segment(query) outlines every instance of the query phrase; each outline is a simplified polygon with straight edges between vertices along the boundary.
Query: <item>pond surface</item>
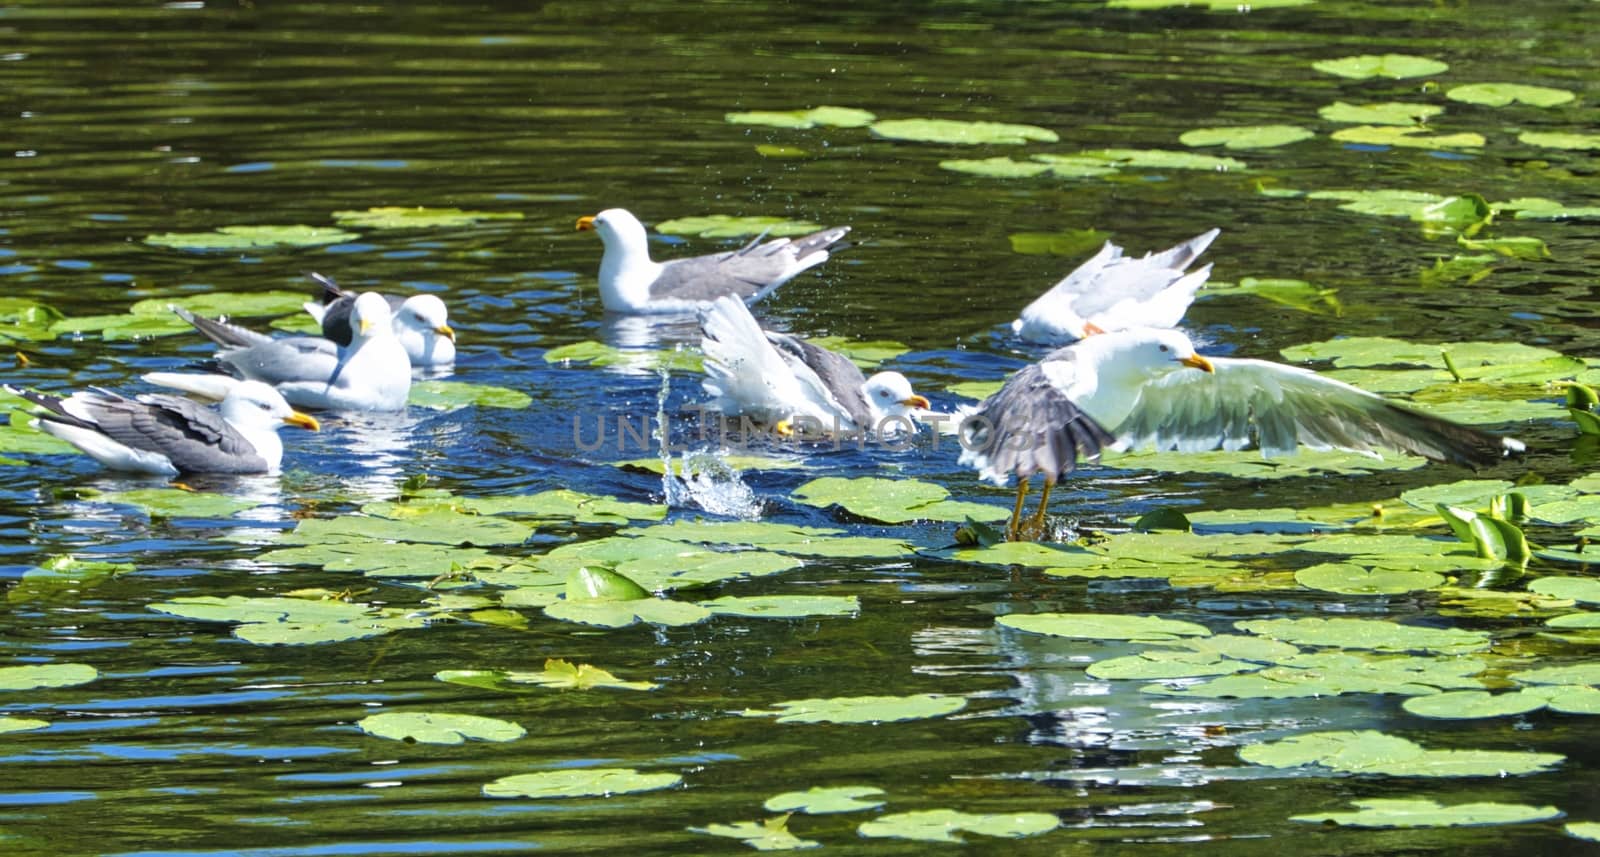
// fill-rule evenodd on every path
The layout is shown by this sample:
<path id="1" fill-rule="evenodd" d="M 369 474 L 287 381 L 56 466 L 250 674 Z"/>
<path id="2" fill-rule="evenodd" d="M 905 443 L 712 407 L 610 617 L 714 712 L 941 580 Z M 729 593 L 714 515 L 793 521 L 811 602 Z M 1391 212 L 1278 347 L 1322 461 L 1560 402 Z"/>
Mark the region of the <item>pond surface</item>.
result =
<path id="1" fill-rule="evenodd" d="M 1556 634 L 1544 622 L 1579 611 L 1584 597 L 1536 598 L 1530 580 L 1587 575 L 1587 565 L 1535 557 L 1525 573 L 1475 558 L 1420 498 L 1409 513 L 1401 492 L 1472 478 L 1561 485 L 1569 512 L 1526 523 L 1537 547 L 1571 547 L 1595 513 L 1585 505 L 1593 459 L 1548 382 L 1594 375 L 1600 261 L 1595 149 L 1542 146 L 1529 133 L 1591 134 L 1598 125 L 1597 3 L 1316 3 L 1278 10 L 1116 9 L 1097 2 L 873 4 L 601 3 L 534 4 L 22 3 L 0 10 L 8 158 L 0 162 L 0 285 L 73 319 L 123 312 L 143 299 L 310 290 L 302 272 L 321 271 L 352 287 L 446 295 L 463 352 L 449 380 L 523 390 L 532 402 L 329 419 L 320 435 L 287 432 L 283 477 L 190 482 L 190 488 L 241 498 L 237 506 L 150 512 L 160 481 L 123 478 L 60 450 L 0 446 L 4 666 L 88 664 L 93 681 L 0 692 L 0 714 L 49 724 L 7 734 L 0 752 L 0 848 L 11 854 L 741 853 L 747 845 L 699 830 L 782 817 L 762 804 L 781 793 L 847 785 L 880 790 L 881 807 L 789 817 L 787 830 L 832 852 L 912 855 L 956 847 L 874 835 L 863 823 L 934 808 L 1055 822 L 1014 841 L 968 831 L 966 848 L 1021 854 L 1307 853 L 1577 853 L 1565 823 L 1600 821 L 1594 716 L 1546 709 L 1483 719 L 1436 720 L 1401 705 L 1441 689 L 1600 684 L 1506 678 L 1540 666 L 1592 668 L 1593 630 Z M 757 307 L 766 324 L 806 335 L 902 342 L 889 362 L 946 411 L 967 402 L 951 385 L 998 380 L 1038 355 L 1008 337 L 1016 312 L 1109 237 L 1138 255 L 1219 226 L 1213 281 L 1184 322 L 1206 352 L 1281 359 L 1280 349 L 1342 337 L 1386 336 L 1417 343 L 1527 343 L 1547 368 L 1505 379 L 1480 366 L 1458 385 L 1350 377 L 1526 439 L 1530 455 L 1489 471 L 1305 456 L 1275 468 L 1246 453 L 1219 464 L 1110 461 L 1059 487 L 1052 505 L 1060 538 L 1086 536 L 1112 559 L 958 553 L 955 520 L 890 522 L 801 502 L 795 489 L 821 476 L 879 477 L 944 486 L 954 500 L 1006 506 L 1012 496 L 957 465 L 955 446 L 773 450 L 788 464 L 686 488 L 621 462 L 660 456 L 616 425 L 652 425 L 659 409 L 690 439 L 699 392 L 691 331 L 608 320 L 595 290 L 600 245 L 574 219 L 619 205 L 651 224 L 691 215 L 775 216 L 854 228 L 851 248 Z M 1376 619 L 1470 635 L 1448 645 L 1298 642 L 1308 654 L 1389 652 L 1470 662 L 1471 683 L 1421 680 L 1290 699 L 1174 694 L 1205 679 L 1096 678 L 1088 666 L 1189 638 L 1073 639 L 1002 625 L 995 617 L 1047 613 L 1156 616 L 1267 644 L 1252 620 Z M 142 372 L 183 368 L 211 354 L 197 336 L 11 335 L 8 381 L 55 391 L 94 385 L 143 392 Z M 719 615 L 610 629 L 546 614 L 576 565 L 613 565 L 638 567 L 685 604 L 732 596 L 830 596 L 800 618 Z M 1560 754 L 1516 776 L 1264 763 L 1240 749 L 1332 730 L 1373 730 L 1432 749 Z M 331 244 L 202 252 L 146 242 L 146 236 L 261 225 L 338 226 L 333 213 L 387 206 L 447 208 L 521 216 L 424 228 L 356 227 Z M 861 127 L 790 129 L 725 120 L 725 113 L 856 107 L 883 119 L 939 118 L 1037 125 L 1060 141 L 971 146 L 886 140 Z M 203 596 L 276 597 L 319 590 L 373 607 L 388 625 L 329 640 L 327 619 L 305 620 L 297 644 L 192 610 Z M 1566 814 L 1503 827 L 1367 830 L 1290 820 L 1402 797 L 1526 804 Z M 1432 225 L 1289 192 L 1396 190 L 1592 207 L 1588 216 Z M 1126 166 L 1095 177 L 992 178 L 940 167 L 942 162 L 1114 149 L 1177 151 L 1239 160 L 1225 169 Z M 1330 558 L 1301 542 L 1329 529 L 1393 539 L 1331 553 L 1369 567 L 1424 544 L 1405 572 L 1436 576 L 1371 595 L 1312 587 L 1292 574 Z M 1482 144 L 1397 145 L 1331 138 L 1347 127 L 1318 113 L 1336 101 L 1443 106 L 1421 134 L 1482 134 Z M 505 776 L 600 767 L 675 776 L 675 786 L 606 797 L 485 797 L 484 786 Z M 446 745 L 370 736 L 356 722 L 380 712 L 473 714 L 521 724 L 522 738 Z M 799 699 L 910 696 L 931 707 L 890 722 L 787 723 L 759 713 Z M 549 658 L 594 666 L 655 688 L 557 689 L 461 671 L 542 672 Z M 1198 128 L 1288 124 L 1315 135 L 1275 149 L 1186 148 L 1179 135 Z M 1352 80 L 1313 69 L 1314 61 L 1393 52 L 1449 64 L 1420 77 Z M 1444 92 L 1482 81 L 1542 85 L 1578 95 L 1552 107 L 1461 103 Z M 1128 523 L 1162 506 L 1190 511 L 1201 535 L 1136 546 Z M 514 502 L 482 533 L 471 502 L 564 489 L 638 504 L 586 513 L 582 497 Z M 545 359 L 551 349 L 589 342 L 668 355 L 610 364 Z M 730 249 L 743 239 L 654 235 L 656 257 Z M 654 536 L 653 550 L 548 559 L 569 545 Z M 1513 236 L 1542 240 L 1549 254 L 1515 258 L 1461 243 Z M 296 539 L 346 547 L 341 561 L 276 554 Z M 790 530 L 667 529 L 746 518 Z M 1228 288 L 1249 278 L 1304 281 L 1274 288 Z M 370 530 L 304 536 L 354 519 Z"/>

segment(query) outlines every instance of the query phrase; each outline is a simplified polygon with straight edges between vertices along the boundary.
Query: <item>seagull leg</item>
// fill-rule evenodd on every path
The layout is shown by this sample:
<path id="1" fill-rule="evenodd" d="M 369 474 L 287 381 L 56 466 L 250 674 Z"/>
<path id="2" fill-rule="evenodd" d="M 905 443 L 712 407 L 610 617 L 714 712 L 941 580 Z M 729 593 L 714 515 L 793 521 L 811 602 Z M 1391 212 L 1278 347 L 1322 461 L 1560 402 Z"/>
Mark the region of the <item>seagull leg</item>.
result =
<path id="1" fill-rule="evenodd" d="M 1016 541 L 1020 540 L 1019 526 L 1029 482 L 1029 477 L 1020 477 L 1014 507 L 1006 531 L 1006 541 Z"/>
<path id="2" fill-rule="evenodd" d="M 1054 480 L 1047 480 L 1043 490 L 1039 506 L 1029 522 L 1027 529 L 1031 539 L 1036 540 L 1043 538 L 1045 534 L 1045 516 L 1047 511 L 1049 498 L 1054 484 Z"/>

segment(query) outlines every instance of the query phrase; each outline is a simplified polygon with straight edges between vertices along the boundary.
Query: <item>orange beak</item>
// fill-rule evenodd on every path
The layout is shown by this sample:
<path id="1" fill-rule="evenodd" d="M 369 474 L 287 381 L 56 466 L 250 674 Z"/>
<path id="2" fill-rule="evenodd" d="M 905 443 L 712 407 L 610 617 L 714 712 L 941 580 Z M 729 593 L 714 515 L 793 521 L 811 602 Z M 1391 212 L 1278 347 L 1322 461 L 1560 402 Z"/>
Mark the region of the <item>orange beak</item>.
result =
<path id="1" fill-rule="evenodd" d="M 1207 373 L 1214 373 L 1215 369 L 1214 364 L 1206 358 L 1197 354 L 1193 354 L 1179 359 L 1180 363 L 1185 366 L 1198 369 Z"/>
<path id="2" fill-rule="evenodd" d="M 320 424 L 318 420 L 310 415 L 299 412 L 294 412 L 282 419 L 285 424 L 296 426 L 312 431 L 320 431 Z"/>
<path id="3" fill-rule="evenodd" d="M 435 333 L 446 338 L 454 343 L 456 340 L 455 331 L 448 325 L 440 325 L 434 328 Z"/>
<path id="4" fill-rule="evenodd" d="M 926 410 L 930 408 L 931 404 L 928 399 L 920 395 L 913 395 L 900 401 L 900 404 Z"/>
<path id="5" fill-rule="evenodd" d="M 592 231 L 596 228 L 594 216 L 582 216 L 576 220 L 576 231 Z"/>

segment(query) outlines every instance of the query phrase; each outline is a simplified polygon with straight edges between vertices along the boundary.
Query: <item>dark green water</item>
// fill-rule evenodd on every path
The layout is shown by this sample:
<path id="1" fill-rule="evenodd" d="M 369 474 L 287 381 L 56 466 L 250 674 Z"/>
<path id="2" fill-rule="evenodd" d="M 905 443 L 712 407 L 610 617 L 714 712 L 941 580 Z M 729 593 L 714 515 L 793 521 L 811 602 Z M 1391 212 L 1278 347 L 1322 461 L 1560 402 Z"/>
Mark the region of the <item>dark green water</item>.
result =
<path id="1" fill-rule="evenodd" d="M 1025 359 L 1001 325 L 1078 260 L 1010 252 L 1009 234 L 1097 228 L 1137 253 L 1219 226 L 1214 278 L 1295 277 L 1337 290 L 1344 313 L 1316 315 L 1247 296 L 1202 297 L 1185 323 L 1212 351 L 1274 358 L 1281 347 L 1345 334 L 1438 341 L 1522 339 L 1581 357 L 1595 353 L 1600 226 L 1592 221 L 1514 223 L 1500 232 L 1544 239 L 1553 259 L 1503 262 L 1483 281 L 1429 287 L 1419 274 L 1458 249 L 1403 220 L 1342 212 L 1329 202 L 1260 196 L 1256 182 L 1292 189 L 1391 188 L 1600 205 L 1595 155 L 1520 145 L 1521 130 L 1594 131 L 1600 94 L 1596 3 L 1336 3 L 1255 12 L 1121 11 L 1086 2 L 884 4 L 600 3 L 19 5 L 0 8 L 0 107 L 9 157 L 0 158 L 0 287 L 75 316 L 119 312 L 135 300 L 198 291 L 301 290 L 306 269 L 383 291 L 443 288 L 464 347 L 455 378 L 528 390 L 535 406 L 338 421 L 316 438 L 289 437 L 285 477 L 230 489 L 263 492 L 268 525 L 347 513 L 418 475 L 476 497 L 567 487 L 644 502 L 661 499 L 660 479 L 607 466 L 639 451 L 574 452 L 572 415 L 654 414 L 659 377 L 545 363 L 548 347 L 628 336 L 604 321 L 595 286 L 598 242 L 572 230 L 576 216 L 625 205 L 648 223 L 693 214 L 778 215 L 853 225 L 857 246 L 764 304 L 765 320 L 798 333 L 901 340 L 913 349 L 894 364 L 943 406 L 948 383 L 1002 377 Z M 1549 713 L 1445 725 L 1404 714 L 1392 695 L 1282 701 L 1164 700 L 1080 671 L 1109 649 L 997 631 L 994 614 L 1045 610 L 1150 613 L 1223 627 L 1237 619 L 1346 613 L 1435 622 L 1426 595 L 1358 601 L 1307 591 L 1233 593 L 1136 581 L 1072 580 L 934 559 L 811 560 L 801 569 L 710 592 L 858 595 L 856 618 L 716 621 L 686 628 L 601 631 L 528 613 L 527 630 L 453 621 L 373 639 L 299 647 L 247 645 L 221 625 L 176 620 L 146 609 L 171 597 L 357 589 L 366 600 L 413 607 L 427 594 L 414 586 L 254 561 L 261 548 L 226 540 L 231 524 L 157 520 L 76 498 L 76 490 L 145 487 L 70 456 L 27 456 L 27 465 L 0 467 L 1 580 L 10 581 L 0 665 L 69 660 L 96 666 L 101 679 L 73 689 L 0 692 L 0 713 L 50 719 L 50 729 L 6 735 L 0 751 L 0 851 L 22 854 L 736 853 L 746 846 L 685 829 L 760 818 L 768 796 L 817 785 L 872 785 L 887 791 L 891 808 L 1057 813 L 1064 829 L 1016 842 L 969 836 L 975 853 L 1250 854 L 1579 853 L 1557 822 L 1475 830 L 1359 832 L 1291 823 L 1287 816 L 1397 794 L 1557 805 L 1573 820 L 1599 820 L 1593 720 Z M 1569 760 L 1553 775 L 1453 780 L 1268 775 L 1237 760 L 1238 745 L 1316 729 L 1377 728 L 1440 746 L 1560 752 Z M 1216 509 L 1363 500 L 1468 475 L 1447 469 L 1269 482 L 1147 472 L 1084 480 L 1057 493 L 1057 513 L 1102 528 L 1177 497 Z M 1179 149 L 1177 135 L 1196 126 L 1300 123 L 1320 136 L 1285 148 L 1237 152 L 1249 170 L 1134 172 L 1108 179 L 1000 181 L 940 170 L 939 160 L 1113 147 Z M 195 255 L 143 244 L 144 235 L 243 224 L 331 224 L 330 212 L 388 204 L 521 212 L 525 219 L 438 230 L 372 231 L 332 248 Z M 778 130 L 726 124 L 726 111 L 858 106 L 886 118 L 935 117 L 1033 123 L 1059 132 L 1059 144 L 968 148 L 875 140 L 863 129 Z M 105 344 L 92 336 L 26 345 L 6 379 L 48 389 L 139 386 L 140 372 L 175 368 L 210 353 L 194 336 Z M 1316 59 L 1392 51 L 1448 61 L 1447 82 L 1531 82 L 1576 91 L 1577 103 L 1552 110 L 1447 103 L 1418 80 L 1345 81 L 1312 70 Z M 1438 131 L 1483 133 L 1489 146 L 1452 152 L 1341 146 L 1315 111 L 1334 100 L 1446 103 Z M 969 696 L 960 715 L 891 725 L 781 725 L 732 713 L 789 699 L 921 691 Z M 598 762 L 682 773 L 683 788 L 600 800 L 489 800 L 479 790 L 497 776 Z M 382 708 L 471 713 L 519 721 L 529 736 L 507 744 L 409 745 L 362 735 L 351 723 Z M 663 684 L 657 692 L 499 693 L 435 681 L 442 669 L 537 669 L 552 656 Z M 1006 501 L 943 452 L 825 454 L 811 464 L 829 474 L 901 473 L 946 485 L 958 499 Z M 16 585 L 27 568 L 58 554 L 133 563 L 137 570 L 79 589 L 41 593 Z M 959 847 L 858 838 L 856 814 L 793 818 L 790 828 L 838 853 L 915 854 Z M 1536 452 L 1495 475 L 1581 476 L 1568 423 L 1514 426 Z M 842 521 L 787 498 L 811 473 L 748 473 L 767 519 L 818 526 Z M 950 525 L 867 526 L 852 530 L 942 548 Z M 612 533 L 606 525 L 560 525 L 513 554 Z M 696 238 L 654 244 L 658 257 L 727 246 Z M 673 403 L 697 398 L 693 375 L 676 374 Z M 760 144 L 803 147 L 805 157 L 763 157 Z"/>

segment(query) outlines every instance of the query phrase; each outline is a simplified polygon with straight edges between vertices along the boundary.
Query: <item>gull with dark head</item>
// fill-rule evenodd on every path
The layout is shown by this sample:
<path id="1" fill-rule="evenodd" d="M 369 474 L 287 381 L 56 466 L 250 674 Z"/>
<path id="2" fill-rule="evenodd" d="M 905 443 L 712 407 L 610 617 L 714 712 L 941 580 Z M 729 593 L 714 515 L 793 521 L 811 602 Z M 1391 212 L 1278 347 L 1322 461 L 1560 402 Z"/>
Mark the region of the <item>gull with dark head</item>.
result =
<path id="1" fill-rule="evenodd" d="M 1465 466 L 1485 466 L 1524 449 L 1523 444 L 1408 407 L 1305 369 L 1257 359 L 1209 358 L 1197 354 L 1187 335 L 1172 329 L 1135 328 L 1091 336 L 1017 372 L 1000 390 L 969 412 L 962 425 L 962 463 L 975 467 L 983 478 L 1003 486 L 1013 476 L 1020 479 L 1008 537 L 1040 530 L 1053 483 L 1074 470 L 1080 457 L 1093 460 L 1103 448 L 1179 451 L 1238 450 L 1253 444 L 1266 456 L 1290 454 L 1300 446 L 1375 454 L 1387 450 Z M 1045 478 L 1044 496 L 1028 528 L 1021 526 L 1021 512 L 1030 477 Z"/>
<path id="2" fill-rule="evenodd" d="M 448 322 L 448 310 L 443 300 L 436 295 L 423 293 L 404 298 L 388 295 L 383 296 L 390 308 L 394 333 L 406 351 L 414 368 L 438 367 L 453 363 L 456 356 L 456 334 Z M 341 346 L 349 346 L 353 338 L 351 316 L 357 295 L 340 288 L 332 278 L 314 272 L 307 275 L 321 286 L 320 300 L 304 303 L 304 308 L 321 325 L 323 336 Z"/>
<path id="3" fill-rule="evenodd" d="M 1024 340 L 1059 346 L 1089 335 L 1135 327 L 1176 327 L 1193 301 L 1197 290 L 1207 281 L 1211 268 L 1209 264 L 1192 272 L 1187 270 L 1221 232 L 1213 229 L 1167 250 L 1136 258 L 1124 256 L 1122 248 L 1108 241 L 1100 250 L 1027 307 L 1012 324 L 1013 332 Z"/>
<path id="4" fill-rule="evenodd" d="M 780 238 L 762 242 L 761 235 L 740 249 L 727 252 L 655 262 L 649 256 L 647 233 L 642 223 L 626 209 L 612 208 L 577 220 L 577 230 L 597 232 L 604 245 L 599 274 L 600 295 L 604 307 L 610 312 L 636 314 L 695 312 L 721 296 L 732 295 L 751 303 L 758 300 L 800 273 L 829 259 L 829 248 L 851 231 L 848 226 L 830 228 L 795 239 Z"/>
<path id="5" fill-rule="evenodd" d="M 34 404 L 39 430 L 70 443 L 109 469 L 168 476 L 184 473 L 244 474 L 277 472 L 284 451 L 277 430 L 288 424 L 315 431 L 320 427 L 316 418 L 294 411 L 279 393 L 264 383 L 247 381 L 234 386 L 214 411 L 186 398 L 156 394 L 130 399 L 105 390 L 81 391 L 62 397 L 6 386 L 8 391 Z"/>

